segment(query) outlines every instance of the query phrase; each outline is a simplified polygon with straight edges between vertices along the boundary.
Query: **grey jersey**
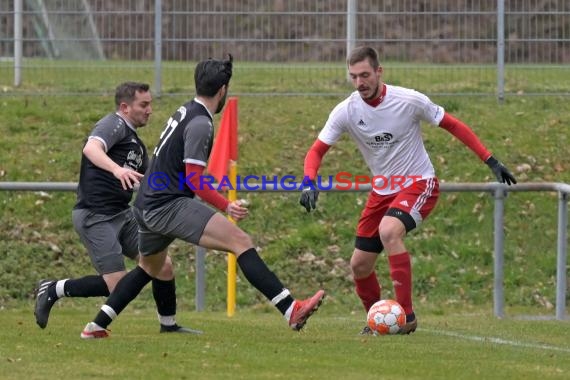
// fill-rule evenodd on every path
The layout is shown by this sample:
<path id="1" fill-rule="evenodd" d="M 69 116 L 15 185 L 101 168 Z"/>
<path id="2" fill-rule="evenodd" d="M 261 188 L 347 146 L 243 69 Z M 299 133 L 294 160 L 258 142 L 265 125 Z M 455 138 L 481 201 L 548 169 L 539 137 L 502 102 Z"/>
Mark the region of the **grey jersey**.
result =
<path id="1" fill-rule="evenodd" d="M 111 215 L 127 209 L 133 193 L 132 189 L 124 190 L 119 180 L 111 173 L 96 166 L 83 154 L 81 161 L 80 176 L 75 209 L 95 209 L 97 213 Z M 95 126 L 88 139 L 97 139 L 103 143 L 107 155 L 117 164 L 122 167 L 129 167 L 143 175 L 148 165 L 148 154 L 145 146 L 138 136 L 134 128 L 129 127 L 124 119 L 114 112 L 105 116 Z"/>
<path id="2" fill-rule="evenodd" d="M 157 145 L 154 151 L 149 169 L 141 184 L 139 192 L 135 201 L 135 206 L 140 209 L 147 210 L 159 207 L 179 197 L 194 197 L 194 192 L 185 185 L 185 167 L 187 163 L 196 164 L 205 167 L 211 153 L 214 135 L 213 121 L 212 116 L 203 104 L 194 99 L 182 106 L 170 117 Z"/>

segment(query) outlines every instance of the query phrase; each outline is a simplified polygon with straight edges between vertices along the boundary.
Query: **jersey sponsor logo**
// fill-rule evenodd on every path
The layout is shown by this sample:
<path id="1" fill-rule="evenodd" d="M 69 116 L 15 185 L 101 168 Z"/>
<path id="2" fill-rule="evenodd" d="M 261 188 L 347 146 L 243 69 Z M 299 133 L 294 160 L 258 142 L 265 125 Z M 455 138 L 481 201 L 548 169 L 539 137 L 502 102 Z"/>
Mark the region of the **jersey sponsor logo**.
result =
<path id="1" fill-rule="evenodd" d="M 408 200 L 404 200 L 398 203 L 401 205 L 407 207 L 409 207 L 409 205 L 407 201 Z"/>
<path id="2" fill-rule="evenodd" d="M 375 136 L 374 138 L 376 142 L 390 142 L 393 137 L 394 136 L 390 133 L 385 132 L 378 136 Z"/>
<path id="3" fill-rule="evenodd" d="M 382 132 L 381 134 L 374 136 L 372 140 L 367 141 L 366 143 L 370 148 L 383 149 L 389 148 L 396 143 L 393 139 L 394 136 L 390 133 L 386 132 Z"/>
<path id="4" fill-rule="evenodd" d="M 124 167 L 128 167 L 136 171 L 138 171 L 141 167 L 143 163 L 143 156 L 142 152 L 139 152 L 132 150 L 128 152 L 126 161 L 124 165 Z"/>
<path id="5" fill-rule="evenodd" d="M 357 124 L 357 126 L 361 127 L 365 127 L 366 125 L 366 124 L 361 118 Z"/>

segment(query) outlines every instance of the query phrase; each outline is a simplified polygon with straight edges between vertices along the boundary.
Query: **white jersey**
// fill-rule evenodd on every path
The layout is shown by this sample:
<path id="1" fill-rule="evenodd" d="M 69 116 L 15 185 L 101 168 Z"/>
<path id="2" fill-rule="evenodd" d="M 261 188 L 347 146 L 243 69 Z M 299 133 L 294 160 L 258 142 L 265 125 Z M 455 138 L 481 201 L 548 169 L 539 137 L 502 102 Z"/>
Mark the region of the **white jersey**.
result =
<path id="1" fill-rule="evenodd" d="M 444 117 L 444 108 L 433 103 L 426 95 L 410 89 L 390 85 L 386 85 L 386 91 L 383 101 L 376 107 L 367 104 L 356 91 L 334 108 L 318 137 L 323 142 L 329 145 L 335 144 L 344 132 L 348 133 L 356 143 L 375 180 L 374 191 L 381 195 L 391 194 L 411 185 L 417 180 L 435 177 L 435 171 L 424 146 L 419 123 L 423 120 L 432 125 L 438 125 Z M 353 173 L 357 175 L 364 173 Z"/>

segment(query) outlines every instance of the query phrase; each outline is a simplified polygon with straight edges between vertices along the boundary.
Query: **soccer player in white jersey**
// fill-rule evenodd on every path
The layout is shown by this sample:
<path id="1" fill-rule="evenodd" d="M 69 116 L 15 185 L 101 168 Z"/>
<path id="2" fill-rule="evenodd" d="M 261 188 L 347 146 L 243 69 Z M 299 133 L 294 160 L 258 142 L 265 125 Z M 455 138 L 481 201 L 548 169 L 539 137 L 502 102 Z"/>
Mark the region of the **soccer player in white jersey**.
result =
<path id="1" fill-rule="evenodd" d="M 355 247 L 351 260 L 351 269 L 356 291 L 366 311 L 381 298 L 381 287 L 375 272 L 375 266 L 378 255 L 382 250 L 386 250 L 396 299 L 406 311 L 406 325 L 400 329 L 400 334 L 408 334 L 416 330 L 417 322 L 412 303 L 412 272 L 410 255 L 404 244 L 404 237 L 425 219 L 433 209 L 439 196 L 439 184 L 432 164 L 423 144 L 420 127 L 422 121 L 445 129 L 469 148 L 490 167 L 499 182 L 515 185 L 516 180 L 507 168 L 492 155 L 468 126 L 448 113 L 422 93 L 409 89 L 385 84 L 382 79 L 383 69 L 379 63 L 378 53 L 372 47 L 358 47 L 351 52 L 347 60 L 349 75 L 356 91 L 334 108 L 320 134 L 306 155 L 304 163 L 304 176 L 309 179 L 302 193 L 300 202 L 308 212 L 316 207 L 318 188 L 314 182 L 323 157 L 345 132 L 355 141 L 375 180 L 357 225 Z M 371 330 L 366 326 L 361 334 L 371 334 Z"/>

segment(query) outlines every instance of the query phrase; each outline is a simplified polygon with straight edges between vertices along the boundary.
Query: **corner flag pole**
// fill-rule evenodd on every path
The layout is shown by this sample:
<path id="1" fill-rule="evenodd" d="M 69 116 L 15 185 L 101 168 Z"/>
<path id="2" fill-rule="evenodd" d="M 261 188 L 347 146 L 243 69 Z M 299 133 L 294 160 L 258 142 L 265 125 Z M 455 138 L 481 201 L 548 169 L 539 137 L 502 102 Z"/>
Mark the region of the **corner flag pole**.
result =
<path id="1" fill-rule="evenodd" d="M 227 315 L 230 317 L 235 314 L 236 302 L 236 293 L 237 271 L 237 264 L 236 253 L 228 252 L 227 260 L 228 262 L 227 287 Z M 231 188 L 228 192 L 228 200 L 232 202 L 237 200 L 237 162 L 233 160 L 230 160 L 229 175 L 229 179 L 231 184 Z M 232 218 L 228 216 L 228 217 L 232 223 L 236 223 Z"/>
<path id="2" fill-rule="evenodd" d="M 237 101 L 237 97 L 229 97 L 220 122 L 220 128 L 215 139 L 207 169 L 209 173 L 221 182 L 228 174 L 231 186 L 228 192 L 228 199 L 231 203 L 237 200 L 237 167 L 238 153 L 237 134 L 238 130 Z M 236 305 L 236 292 L 237 262 L 235 253 L 228 252 L 227 297 L 227 316 L 234 316 Z M 235 220 L 228 216 L 228 219 L 235 224 Z"/>

